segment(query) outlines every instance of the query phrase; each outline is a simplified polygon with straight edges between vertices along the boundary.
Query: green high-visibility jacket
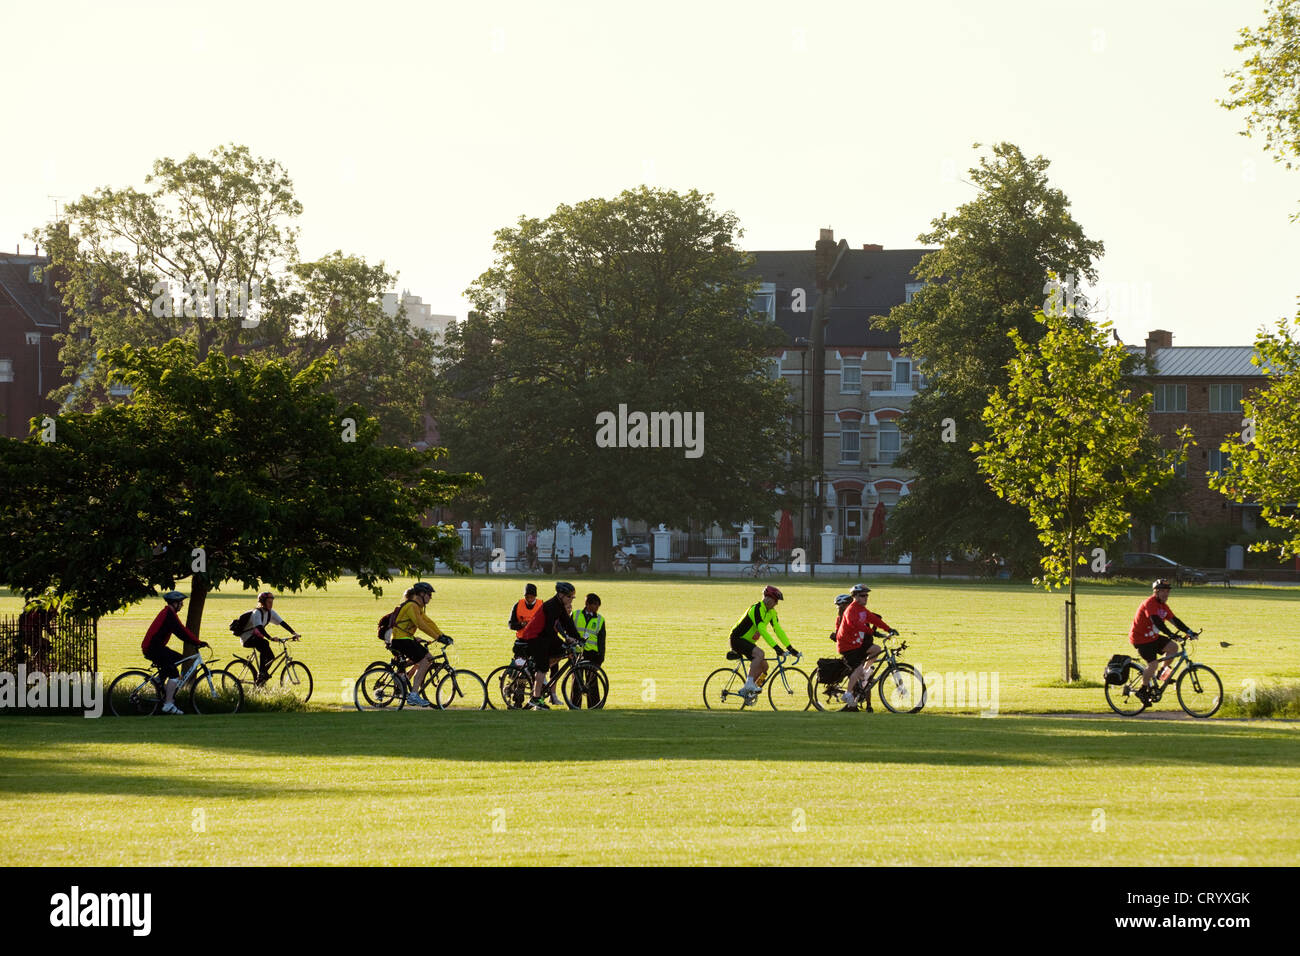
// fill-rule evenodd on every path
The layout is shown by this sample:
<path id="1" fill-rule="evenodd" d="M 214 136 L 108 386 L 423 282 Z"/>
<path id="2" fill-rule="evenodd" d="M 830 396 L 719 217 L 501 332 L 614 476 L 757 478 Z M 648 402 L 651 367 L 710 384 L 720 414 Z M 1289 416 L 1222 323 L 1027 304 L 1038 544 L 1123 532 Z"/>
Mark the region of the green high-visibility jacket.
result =
<path id="1" fill-rule="evenodd" d="M 589 617 L 584 610 L 576 611 L 573 615 L 574 622 L 583 642 L 584 650 L 598 655 L 603 658 L 605 651 L 605 620 L 601 614 L 597 613 Z"/>
<path id="2" fill-rule="evenodd" d="M 730 635 L 756 644 L 756 635 L 760 635 L 774 648 L 790 646 L 791 642 L 781 627 L 775 608 L 770 609 L 761 601 L 749 608 L 733 629 Z M 779 645 L 768 632 L 768 624 L 783 643 Z"/>

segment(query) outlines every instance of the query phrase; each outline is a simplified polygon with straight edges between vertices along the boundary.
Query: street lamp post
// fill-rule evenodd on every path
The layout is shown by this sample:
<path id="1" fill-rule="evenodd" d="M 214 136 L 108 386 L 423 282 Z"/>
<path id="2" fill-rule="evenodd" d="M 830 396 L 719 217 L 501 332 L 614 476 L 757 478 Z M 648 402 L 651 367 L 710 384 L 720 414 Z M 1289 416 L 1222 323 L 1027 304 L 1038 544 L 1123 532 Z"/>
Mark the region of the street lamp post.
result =
<path id="1" fill-rule="evenodd" d="M 793 343 L 801 349 L 800 406 L 800 423 L 799 432 L 801 441 L 800 454 L 801 479 L 800 484 L 800 514 L 799 518 L 800 534 L 807 536 L 806 509 L 806 477 L 807 439 L 805 402 L 807 385 L 806 372 L 807 347 L 812 343 L 805 337 L 797 337 Z"/>

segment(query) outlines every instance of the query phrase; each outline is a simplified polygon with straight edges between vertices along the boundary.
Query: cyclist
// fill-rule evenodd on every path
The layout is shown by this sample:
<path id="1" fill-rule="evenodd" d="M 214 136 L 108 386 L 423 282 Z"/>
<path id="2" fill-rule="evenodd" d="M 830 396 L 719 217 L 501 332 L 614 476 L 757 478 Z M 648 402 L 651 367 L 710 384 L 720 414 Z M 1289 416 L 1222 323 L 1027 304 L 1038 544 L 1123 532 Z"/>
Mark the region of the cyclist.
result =
<path id="1" fill-rule="evenodd" d="M 417 667 L 411 680 L 407 703 L 417 706 L 430 707 L 429 702 L 418 692 L 433 661 L 433 657 L 425 646 L 415 638 L 417 631 L 422 631 L 444 644 L 448 643 L 447 637 L 424 612 L 432 598 L 435 589 L 426 582 L 417 582 L 411 589 L 412 597 L 402 603 L 393 618 L 391 649 Z"/>
<path id="2" fill-rule="evenodd" d="M 1173 639 L 1187 636 L 1171 631 L 1165 623 L 1166 618 L 1184 633 L 1193 630 L 1174 615 L 1167 602 L 1171 587 L 1170 580 L 1162 578 L 1153 582 L 1152 588 L 1153 594 L 1139 606 L 1132 624 L 1129 637 L 1130 643 L 1147 663 L 1142 675 L 1142 685 L 1135 694 L 1145 704 L 1150 704 L 1150 683 L 1161 663 L 1169 663 L 1177 657 L 1178 649 Z"/>
<path id="3" fill-rule="evenodd" d="M 605 619 L 599 612 L 602 600 L 594 593 L 590 593 L 586 596 L 584 608 L 572 615 L 583 645 L 581 659 L 602 667 L 605 655 L 606 631 Z M 599 702 L 599 686 L 594 684 L 585 689 L 588 706 L 593 707 Z M 580 696 L 583 691 L 579 689 Z"/>
<path id="4" fill-rule="evenodd" d="M 848 689 L 841 697 L 847 711 L 858 711 L 858 700 L 854 692 L 883 648 L 873 643 L 878 629 L 886 631 L 891 636 L 897 633 L 886 624 L 882 618 L 866 608 L 870 588 L 861 582 L 851 589 L 851 602 L 846 608 L 837 629 L 837 647 L 851 671 L 848 680 Z M 870 712 L 869 687 L 863 691 L 862 699 Z"/>
<path id="5" fill-rule="evenodd" d="M 259 673 L 255 681 L 255 686 L 262 686 L 266 682 L 274 656 L 270 646 L 269 636 L 266 629 L 272 624 L 277 624 L 289 631 L 293 640 L 300 640 L 300 635 L 273 609 L 274 595 L 268 591 L 263 591 L 257 597 L 258 604 L 250 613 L 245 629 L 239 636 L 241 645 L 246 648 L 255 648 L 259 656 Z"/>
<path id="6" fill-rule="evenodd" d="M 533 583 L 527 583 L 524 596 L 513 606 L 509 623 L 509 627 L 516 632 L 516 644 L 518 644 L 521 633 L 532 619 L 540 610 L 542 606 L 537 597 L 537 588 Z M 549 700 L 552 705 L 560 704 L 553 686 Z M 553 682 L 558 675 L 558 666 L 552 668 L 549 676 Z"/>
<path id="7" fill-rule="evenodd" d="M 550 709 L 542 699 L 544 679 L 549 667 L 558 664 L 563 652 L 561 630 L 570 642 L 579 640 L 579 635 L 572 616 L 572 605 L 576 591 L 573 585 L 567 582 L 557 582 L 555 596 L 542 604 L 541 612 L 535 615 L 520 635 L 520 639 L 528 642 L 535 672 L 532 698 L 526 708 L 533 710 L 545 710 Z"/>
<path id="8" fill-rule="evenodd" d="M 837 608 L 837 615 L 836 622 L 832 631 L 829 636 L 830 640 L 835 641 L 843 617 L 846 609 L 852 602 L 852 596 L 847 593 L 842 593 L 837 595 L 834 601 Z"/>
<path id="9" fill-rule="evenodd" d="M 182 592 L 170 591 L 163 595 L 165 606 L 158 614 L 150 625 L 142 642 L 142 654 L 157 666 L 159 675 L 166 679 L 162 713 L 177 715 L 184 713 L 173 703 L 180 676 L 177 664 L 184 656 L 167 646 L 170 636 L 176 636 L 185 644 L 194 645 L 195 649 L 210 646 L 205 642 L 200 640 L 181 622 L 178 615 L 186 597 Z"/>
<path id="10" fill-rule="evenodd" d="M 731 631 L 730 642 L 732 650 L 751 661 L 748 678 L 740 690 L 740 694 L 756 694 L 765 678 L 768 667 L 763 650 L 754 638 L 759 635 L 779 653 L 797 653 L 781 626 L 775 609 L 778 602 L 784 598 L 782 592 L 774 586 L 770 585 L 764 589 L 761 600 L 749 608 Z M 769 625 L 783 644 L 784 648 L 768 632 Z"/>

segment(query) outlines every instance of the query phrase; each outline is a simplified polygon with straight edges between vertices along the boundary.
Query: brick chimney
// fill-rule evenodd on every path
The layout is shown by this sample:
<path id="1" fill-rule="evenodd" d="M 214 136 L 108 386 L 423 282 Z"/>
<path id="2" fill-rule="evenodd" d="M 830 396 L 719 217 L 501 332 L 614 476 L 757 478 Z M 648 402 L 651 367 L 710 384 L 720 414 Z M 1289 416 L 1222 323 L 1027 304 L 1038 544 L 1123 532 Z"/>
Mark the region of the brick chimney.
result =
<path id="1" fill-rule="evenodd" d="M 883 246 L 880 244 L 863 244 L 862 248 L 864 251 L 873 252 L 879 252 L 883 251 Z"/>
<path id="2" fill-rule="evenodd" d="M 1154 359 L 1156 350 L 1162 348 L 1172 348 L 1172 333 L 1165 330 L 1153 330 L 1149 332 L 1145 345 L 1145 352 L 1148 359 Z"/>
<path id="3" fill-rule="evenodd" d="M 834 256 L 837 246 L 834 237 L 833 229 L 824 228 L 820 230 L 819 239 L 815 246 L 815 278 L 817 290 L 824 290 L 826 286 L 826 280 L 834 261 Z"/>

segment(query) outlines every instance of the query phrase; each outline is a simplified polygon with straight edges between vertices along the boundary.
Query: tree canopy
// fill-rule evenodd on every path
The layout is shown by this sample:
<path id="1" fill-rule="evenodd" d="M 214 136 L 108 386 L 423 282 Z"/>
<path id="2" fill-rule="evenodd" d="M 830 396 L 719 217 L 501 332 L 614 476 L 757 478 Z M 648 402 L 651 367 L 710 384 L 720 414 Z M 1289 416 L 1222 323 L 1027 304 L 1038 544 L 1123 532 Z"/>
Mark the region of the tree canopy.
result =
<path id="1" fill-rule="evenodd" d="M 467 291 L 478 312 L 448 334 L 446 392 L 437 418 L 454 464 L 485 476 L 472 506 L 480 515 L 549 523 L 561 519 L 593 527 L 592 567 L 608 566 L 610 521 L 615 515 L 656 522 L 729 521 L 769 514 L 779 505 L 778 488 L 792 488 L 791 460 L 797 443 L 788 388 L 772 378 L 768 361 L 785 340 L 775 324 L 749 307 L 754 285 L 744 277 L 748 259 L 737 247 L 738 225 L 735 215 L 710 209 L 711 196 L 640 187 L 616 197 L 562 206 L 544 220 L 525 217 L 496 233 L 495 262 Z M 679 419 L 652 419 L 638 430 L 636 414 L 681 414 Z"/>
<path id="2" fill-rule="evenodd" d="M 1076 566 L 1088 563 L 1088 548 L 1106 547 L 1129 528 L 1130 514 L 1125 502 L 1148 495 L 1174 480 L 1176 467 L 1185 457 L 1184 447 L 1163 451 L 1149 429 L 1150 394 L 1134 394 L 1124 386 L 1128 356 L 1121 344 L 1109 341 L 1108 325 L 1078 324 L 1062 312 L 1049 317 L 1040 312 L 1035 317 L 1044 330 L 1032 346 L 1015 329 L 1008 335 L 1017 353 L 1008 366 L 1008 384 L 991 395 L 983 416 L 990 437 L 972 446 L 979 467 L 998 497 L 1024 509 L 1037 531 L 1042 575 L 1038 580 L 1049 588 L 1069 584 L 1071 606 L 1075 599 Z M 1066 638 L 1066 680 L 1078 680 L 1077 647 L 1072 633 Z"/>
<path id="3" fill-rule="evenodd" d="M 296 373 L 286 361 L 225 356 L 215 351 L 197 363 L 193 345 L 175 340 L 162 348 L 119 348 L 97 356 L 107 383 L 119 381 L 131 388 L 130 399 L 86 412 L 63 412 L 49 426 L 38 421 L 27 441 L 0 439 L 0 482 L 9 490 L 0 506 L 0 580 L 29 596 L 55 587 L 73 608 L 96 614 L 110 612 L 190 578 L 189 627 L 198 631 L 206 593 L 233 579 L 248 589 L 321 587 L 349 570 L 377 596 L 393 567 L 410 574 L 429 571 L 438 560 L 451 564 L 461 542 L 450 526 L 424 526 L 425 515 L 468 486 L 472 478 L 435 469 L 438 453 L 382 446 L 377 422 L 356 405 L 344 406 L 326 389 L 336 359 L 326 355 Z"/>
<path id="4" fill-rule="evenodd" d="M 328 351 L 338 357 L 329 386 L 345 402 L 358 401 L 378 417 L 384 441 L 408 444 L 422 437 L 433 386 L 433 343 L 429 334 L 412 329 L 403 313 L 389 317 L 382 308 L 383 293 L 396 281 L 383 267 L 338 251 L 312 262 L 299 259 L 297 218 L 303 213 L 286 170 L 278 162 L 252 156 L 247 146 L 219 146 L 208 156 L 156 160 L 143 189 L 103 187 L 65 206 L 63 220 L 37 230 L 35 237 L 46 247 L 69 320 L 68 332 L 60 337 L 60 357 L 69 380 L 51 393 L 67 409 L 89 410 L 109 401 L 106 373 L 95 357 L 106 348 L 159 346 L 178 338 L 190 343 L 200 361 L 213 350 L 229 355 L 254 351 L 289 359 L 297 372 Z"/>
<path id="5" fill-rule="evenodd" d="M 1265 149 L 1290 170 L 1300 158 L 1300 0 L 1268 0 L 1266 24 L 1257 29 L 1243 28 L 1234 50 L 1249 54 L 1242 67 L 1226 74 L 1232 81 L 1229 98 L 1220 102 L 1227 110 L 1246 110 L 1246 126 L 1243 136 L 1263 134 Z"/>
<path id="6" fill-rule="evenodd" d="M 1045 306 L 1045 278 L 1053 271 L 1073 285 L 1096 280 L 1094 262 L 1104 251 L 1103 243 L 1089 239 L 1069 212 L 1070 200 L 1047 180 L 1048 159 L 1026 157 L 1016 145 L 1000 142 L 969 173 L 980 194 L 951 215 L 940 215 L 918 241 L 940 247 L 922 258 L 913 275 L 925 284 L 907 304 L 896 306 L 877 325 L 897 330 L 925 376 L 925 385 L 901 421 L 909 442 L 896 464 L 914 470 L 919 478 L 891 516 L 891 550 L 925 558 L 966 551 L 1003 557 L 1020 573 L 1036 565 L 1035 531 L 1022 511 L 993 495 L 968 449 L 989 437 L 982 415 L 990 394 L 1007 384 L 1006 366 L 1016 353 L 1011 331 L 1031 346 L 1046 332 L 1034 315 Z"/>
<path id="7" fill-rule="evenodd" d="M 1300 557 L 1300 517 L 1296 510 L 1300 500 L 1300 343 L 1296 339 L 1296 329 L 1300 324 L 1300 312 L 1293 324 L 1280 320 L 1275 331 L 1261 330 L 1252 361 L 1269 372 L 1269 386 L 1242 401 L 1243 415 L 1241 440 L 1224 442 L 1220 449 L 1228 453 L 1228 468 L 1211 476 L 1210 486 L 1236 501 L 1259 504 L 1262 520 L 1291 536 L 1280 545 L 1261 542 L 1251 545 L 1252 550 L 1263 551 L 1277 549 L 1280 557 Z"/>

